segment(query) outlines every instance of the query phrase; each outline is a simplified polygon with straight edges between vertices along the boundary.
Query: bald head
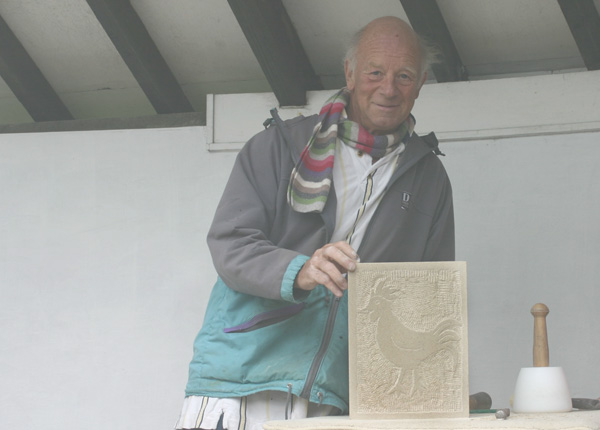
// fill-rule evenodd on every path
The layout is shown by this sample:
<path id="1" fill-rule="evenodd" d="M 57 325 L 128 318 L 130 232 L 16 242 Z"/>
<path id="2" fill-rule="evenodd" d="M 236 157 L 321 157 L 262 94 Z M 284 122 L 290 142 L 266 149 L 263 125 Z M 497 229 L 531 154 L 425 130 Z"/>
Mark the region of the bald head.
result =
<path id="1" fill-rule="evenodd" d="M 391 35 L 405 41 L 406 44 L 411 45 L 419 57 L 421 66 L 420 77 L 426 72 L 435 55 L 433 48 L 415 33 L 411 26 L 403 20 L 394 16 L 384 16 L 373 20 L 357 32 L 352 39 L 345 56 L 344 62 L 349 64 L 351 68 L 356 68 L 357 54 L 360 46 L 369 41 L 385 35 Z"/>
<path id="2" fill-rule="evenodd" d="M 363 29 L 362 36 L 363 40 L 372 37 L 376 37 L 383 34 L 389 35 L 411 41 L 416 46 L 418 46 L 417 38 L 416 34 L 410 25 L 401 19 L 393 16 L 388 16 L 384 17 L 378 18 L 368 23 Z"/>

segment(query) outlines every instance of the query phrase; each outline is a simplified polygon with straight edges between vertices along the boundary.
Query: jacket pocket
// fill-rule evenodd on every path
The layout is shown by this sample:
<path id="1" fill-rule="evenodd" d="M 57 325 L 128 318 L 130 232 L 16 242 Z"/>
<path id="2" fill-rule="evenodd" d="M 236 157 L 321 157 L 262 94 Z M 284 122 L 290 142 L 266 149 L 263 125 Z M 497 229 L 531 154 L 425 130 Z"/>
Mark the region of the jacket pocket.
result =
<path id="1" fill-rule="evenodd" d="M 286 320 L 297 314 L 303 310 L 305 303 L 298 303 L 261 313 L 255 316 L 251 319 L 243 323 L 233 327 L 222 329 L 226 333 L 243 333 L 248 332 L 275 324 Z"/>

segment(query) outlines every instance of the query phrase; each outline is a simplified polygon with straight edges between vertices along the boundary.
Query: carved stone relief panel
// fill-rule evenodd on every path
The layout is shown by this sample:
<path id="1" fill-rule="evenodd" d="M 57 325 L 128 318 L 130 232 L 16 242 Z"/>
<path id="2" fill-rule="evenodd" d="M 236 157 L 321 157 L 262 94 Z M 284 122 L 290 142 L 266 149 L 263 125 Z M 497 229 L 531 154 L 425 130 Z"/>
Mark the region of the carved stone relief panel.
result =
<path id="1" fill-rule="evenodd" d="M 349 275 L 349 308 L 350 417 L 363 419 L 382 418 L 406 418 L 467 417 L 469 413 L 466 262 L 411 262 L 407 263 L 359 263 L 356 271 Z"/>

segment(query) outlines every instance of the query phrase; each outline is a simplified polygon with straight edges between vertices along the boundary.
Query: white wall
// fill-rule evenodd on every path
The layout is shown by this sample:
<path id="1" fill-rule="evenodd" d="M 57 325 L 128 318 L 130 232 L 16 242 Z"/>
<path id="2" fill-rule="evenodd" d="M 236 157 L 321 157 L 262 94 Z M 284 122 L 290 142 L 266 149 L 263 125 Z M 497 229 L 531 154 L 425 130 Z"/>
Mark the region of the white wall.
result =
<path id="1" fill-rule="evenodd" d="M 173 129 L 0 135 L 0 378 L 0 428 L 37 427 L 51 429 L 75 428 L 98 429 L 172 429 L 181 408 L 193 338 L 201 324 L 206 300 L 215 277 L 205 245 L 205 233 L 236 154 L 230 153 L 207 154 L 202 127 Z"/>
<path id="2" fill-rule="evenodd" d="M 215 275 L 205 245 L 206 231 L 236 152 L 208 152 L 209 148 L 236 147 L 240 139 L 258 131 L 272 101 L 269 95 L 255 96 L 215 96 L 209 109 L 214 120 L 205 127 L 169 129 L 0 135 L 0 427 L 37 426 L 52 429 L 79 427 L 84 419 L 86 429 L 171 428 L 179 413 L 193 338 L 198 330 Z M 531 306 L 540 300 L 548 305 L 551 364 L 564 366 L 574 397 L 598 397 L 600 344 L 597 340 L 600 266 L 600 182 L 595 173 L 600 162 L 599 92 L 600 72 L 470 83 L 428 85 L 421 94 L 416 115 L 421 131 L 438 130 L 447 157 L 443 158 L 454 187 L 458 258 L 468 262 L 471 392 L 488 391 L 498 407 L 507 406 L 519 368 L 531 365 L 532 327 Z M 222 119 L 250 117 L 241 131 Z M 310 96 L 316 106 L 326 93 Z M 283 116 L 294 116 L 299 110 L 282 110 Z"/>
<path id="3" fill-rule="evenodd" d="M 492 396 L 495 406 L 507 407 L 520 368 L 532 366 L 533 320 L 530 309 L 537 302 L 545 303 L 551 309 L 547 319 L 551 366 L 562 366 L 566 372 L 573 397 L 597 398 L 600 394 L 600 372 L 597 365 L 600 355 L 598 328 L 600 324 L 600 181 L 597 173 L 600 162 L 600 132 L 449 143 L 443 148 L 447 155 L 443 161 L 452 180 L 455 200 L 457 259 L 468 261 L 470 392 L 485 391 Z"/>

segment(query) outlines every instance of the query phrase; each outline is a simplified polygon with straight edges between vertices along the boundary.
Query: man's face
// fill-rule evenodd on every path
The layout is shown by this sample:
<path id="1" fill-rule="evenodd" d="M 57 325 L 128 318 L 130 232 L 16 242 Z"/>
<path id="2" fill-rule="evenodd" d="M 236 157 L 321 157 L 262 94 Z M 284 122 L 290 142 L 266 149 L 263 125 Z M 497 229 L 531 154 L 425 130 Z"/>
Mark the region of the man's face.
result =
<path id="1" fill-rule="evenodd" d="M 348 113 L 350 119 L 360 124 L 373 134 L 387 134 L 395 130 L 408 116 L 411 111 L 420 89 L 426 78 L 426 73 L 421 74 L 419 49 L 415 39 L 400 32 L 389 32 L 376 34 L 364 35 L 358 48 L 356 56 L 356 66 L 353 71 L 346 62 L 345 71 L 347 86 L 351 93 L 351 100 Z"/>

